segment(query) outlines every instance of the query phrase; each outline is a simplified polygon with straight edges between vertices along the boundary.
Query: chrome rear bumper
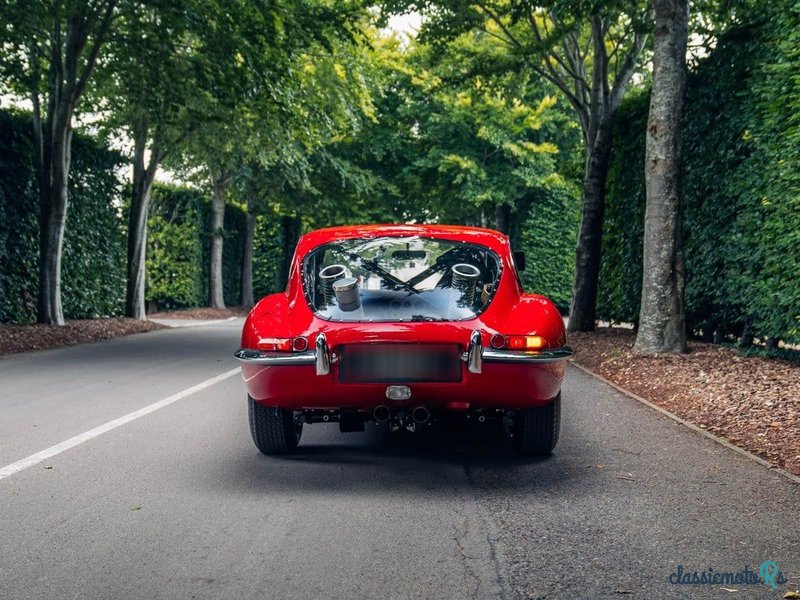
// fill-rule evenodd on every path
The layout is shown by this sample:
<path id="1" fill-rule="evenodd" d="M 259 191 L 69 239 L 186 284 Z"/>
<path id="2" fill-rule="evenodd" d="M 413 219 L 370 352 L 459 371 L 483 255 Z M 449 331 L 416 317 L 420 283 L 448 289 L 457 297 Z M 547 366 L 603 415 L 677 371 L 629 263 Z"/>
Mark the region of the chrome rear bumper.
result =
<path id="1" fill-rule="evenodd" d="M 564 361 L 573 355 L 572 349 L 566 346 L 561 348 L 549 349 L 534 351 L 512 351 L 501 349 L 483 348 L 480 356 L 483 361 L 496 362 L 531 363 L 539 364 Z M 317 361 L 317 352 L 311 351 L 288 353 L 271 352 L 249 349 L 241 349 L 235 352 L 235 356 L 239 361 L 252 364 L 271 365 L 314 365 Z M 468 362 L 467 352 L 463 358 Z M 478 370 L 470 372 L 481 372 L 478 366 Z M 321 349 L 321 354 L 326 352 Z"/>
<path id="2" fill-rule="evenodd" d="M 571 347 L 565 346 L 560 348 L 526 351 L 513 351 L 501 349 L 488 348 L 484 348 L 482 355 L 483 361 L 500 362 L 533 363 L 537 364 L 558 362 L 566 360 L 572 356 L 573 352 Z"/>
<path id="3" fill-rule="evenodd" d="M 249 349 L 240 349 L 235 352 L 235 356 L 239 361 L 252 364 L 269 365 L 313 365 L 316 359 L 314 351 L 287 353 L 271 352 Z"/>

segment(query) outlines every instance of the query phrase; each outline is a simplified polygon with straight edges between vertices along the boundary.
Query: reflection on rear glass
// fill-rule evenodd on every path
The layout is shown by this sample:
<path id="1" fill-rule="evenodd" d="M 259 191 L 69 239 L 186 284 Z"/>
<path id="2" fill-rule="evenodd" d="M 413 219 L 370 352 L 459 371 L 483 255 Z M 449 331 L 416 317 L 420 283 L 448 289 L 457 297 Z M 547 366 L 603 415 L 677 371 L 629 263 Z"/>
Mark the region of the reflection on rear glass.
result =
<path id="1" fill-rule="evenodd" d="M 488 306 L 498 283 L 501 263 L 493 252 L 482 246 L 420 237 L 384 237 L 380 238 L 345 240 L 321 246 L 310 253 L 303 262 L 303 283 L 309 303 L 317 315 L 326 319 L 346 321 L 400 321 L 461 320 L 473 318 Z"/>

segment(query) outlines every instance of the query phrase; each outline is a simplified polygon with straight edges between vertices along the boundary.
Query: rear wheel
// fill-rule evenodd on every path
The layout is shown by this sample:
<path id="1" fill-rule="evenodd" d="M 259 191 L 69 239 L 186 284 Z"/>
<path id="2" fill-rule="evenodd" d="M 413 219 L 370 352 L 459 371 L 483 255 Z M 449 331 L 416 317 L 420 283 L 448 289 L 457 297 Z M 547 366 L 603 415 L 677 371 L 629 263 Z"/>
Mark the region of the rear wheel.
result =
<path id="1" fill-rule="evenodd" d="M 297 448 L 302 432 L 302 423 L 296 422 L 293 411 L 279 408 L 263 406 L 255 402 L 253 398 L 248 395 L 250 431 L 256 447 L 264 454 L 269 455 L 291 453 Z"/>
<path id="2" fill-rule="evenodd" d="M 549 456 L 557 443 L 560 429 L 560 404 L 561 396 L 560 391 L 553 401 L 544 406 L 519 410 L 514 417 L 513 444 L 515 451 L 522 455 L 537 456 Z"/>

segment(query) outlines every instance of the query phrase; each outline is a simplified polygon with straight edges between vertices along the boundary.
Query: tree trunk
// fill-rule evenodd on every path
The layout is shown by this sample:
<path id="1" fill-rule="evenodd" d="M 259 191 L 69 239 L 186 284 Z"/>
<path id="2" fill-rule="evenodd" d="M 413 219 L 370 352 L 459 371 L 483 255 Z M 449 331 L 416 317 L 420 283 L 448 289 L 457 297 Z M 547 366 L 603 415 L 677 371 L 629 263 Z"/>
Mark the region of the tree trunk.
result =
<path id="1" fill-rule="evenodd" d="M 71 118 L 72 112 L 70 107 L 61 105 L 55 108 L 54 113 L 47 121 L 44 146 L 40 162 L 40 217 L 39 290 L 37 312 L 38 323 L 64 325 L 64 318 L 61 297 L 61 261 L 68 204 L 68 181 L 71 158 L 71 145 L 72 135 Z"/>
<path id="2" fill-rule="evenodd" d="M 605 197 L 605 185 L 608 172 L 612 140 L 613 118 L 609 115 L 599 124 L 592 148 L 588 150 L 582 194 L 582 205 L 580 226 L 576 251 L 576 265 L 573 283 L 571 305 L 568 326 L 568 331 L 593 331 L 595 327 L 596 307 L 600 266 Z"/>
<path id="3" fill-rule="evenodd" d="M 496 227 L 497 230 L 507 235 L 510 235 L 511 223 L 511 207 L 506 203 L 495 205 Z"/>
<path id="4" fill-rule="evenodd" d="M 30 71 L 24 75 L 31 95 L 33 115 L 34 158 L 39 186 L 40 215 L 39 259 L 38 263 L 39 289 L 37 303 L 37 319 L 39 323 L 64 325 L 64 318 L 61 297 L 61 261 L 68 204 L 68 184 L 71 159 L 72 116 L 89 80 L 101 48 L 104 43 L 112 23 L 118 0 L 107 0 L 99 3 L 72 3 L 55 11 L 48 33 L 51 41 L 49 50 L 41 54 L 38 49 L 30 48 L 29 65 Z"/>
<path id="5" fill-rule="evenodd" d="M 686 59 L 688 16 L 688 0 L 655 0 L 655 26 L 654 30 L 653 83 L 646 141 L 645 178 L 647 199 L 644 232 L 642 297 L 638 332 L 633 352 L 643 354 L 686 352 L 686 336 L 684 302 L 684 269 L 681 232 L 682 122 L 686 83 Z"/>
<path id="6" fill-rule="evenodd" d="M 210 306 L 214 308 L 225 308 L 223 292 L 222 259 L 223 254 L 224 216 L 228 179 L 226 175 L 216 174 L 212 176 L 212 220 L 211 224 L 212 234 L 209 275 L 209 284 Z"/>
<path id="7" fill-rule="evenodd" d="M 146 320 L 145 293 L 147 233 L 147 221 L 152 187 L 160 158 L 156 149 L 152 151 L 149 164 L 145 165 L 144 157 L 148 135 L 148 126 L 146 117 L 141 117 L 134 128 L 133 186 L 128 224 L 127 268 L 126 317 L 142 320 Z"/>
<path id="8" fill-rule="evenodd" d="M 254 305 L 253 280 L 253 264 L 254 242 L 256 223 L 256 214 L 253 201 L 248 197 L 247 206 L 246 227 L 242 259 L 241 288 L 241 296 L 240 300 L 242 305 L 250 307 Z"/>

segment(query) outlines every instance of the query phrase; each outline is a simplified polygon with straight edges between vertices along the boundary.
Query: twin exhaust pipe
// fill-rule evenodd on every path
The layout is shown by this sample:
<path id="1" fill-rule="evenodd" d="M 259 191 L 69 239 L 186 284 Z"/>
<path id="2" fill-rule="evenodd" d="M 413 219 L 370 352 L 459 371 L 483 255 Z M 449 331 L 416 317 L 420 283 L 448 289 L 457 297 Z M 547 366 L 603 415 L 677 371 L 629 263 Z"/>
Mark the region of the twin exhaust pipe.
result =
<path id="1" fill-rule="evenodd" d="M 472 373 L 482 373 L 482 358 L 483 350 L 481 332 L 475 329 L 471 334 L 467 351 L 463 354 L 462 358 L 467 364 L 468 371 Z M 320 332 L 315 339 L 315 366 L 317 375 L 328 375 L 331 370 L 331 356 L 325 334 Z M 407 386 L 388 386 L 386 392 L 387 397 L 391 400 L 406 400 L 410 398 L 411 392 Z M 427 423 L 431 417 L 430 411 L 424 406 L 419 405 L 411 411 L 411 417 L 414 423 L 421 424 Z M 385 405 L 379 405 L 373 409 L 373 417 L 377 423 L 383 423 L 391 420 L 391 409 Z M 331 273 L 331 283 L 339 278 L 340 273 Z M 458 273 L 454 274 L 466 277 L 472 273 Z M 466 269 L 469 265 L 457 265 Z M 332 265 L 331 270 L 340 265 Z"/>
<path id="2" fill-rule="evenodd" d="M 375 418 L 376 422 L 380 423 L 388 421 L 391 415 L 389 407 L 384 405 L 380 405 L 375 408 L 373 412 L 373 417 Z"/>
<path id="3" fill-rule="evenodd" d="M 422 406 L 418 406 L 413 409 L 412 414 L 412 418 L 415 423 L 422 424 L 428 422 L 430 418 L 430 412 L 426 407 Z"/>
<path id="4" fill-rule="evenodd" d="M 431 416 L 430 411 L 424 406 L 416 406 L 411 413 L 411 417 L 414 422 L 418 424 L 423 424 L 428 422 Z M 391 411 L 389 407 L 384 405 L 379 405 L 373 411 L 373 416 L 376 422 L 380 423 L 388 421 L 391 417 Z"/>

